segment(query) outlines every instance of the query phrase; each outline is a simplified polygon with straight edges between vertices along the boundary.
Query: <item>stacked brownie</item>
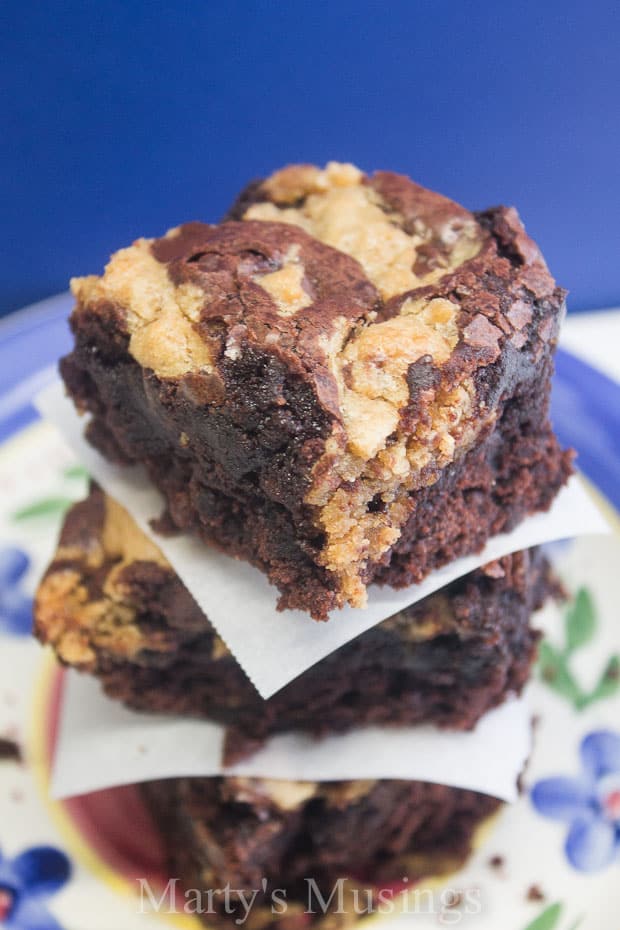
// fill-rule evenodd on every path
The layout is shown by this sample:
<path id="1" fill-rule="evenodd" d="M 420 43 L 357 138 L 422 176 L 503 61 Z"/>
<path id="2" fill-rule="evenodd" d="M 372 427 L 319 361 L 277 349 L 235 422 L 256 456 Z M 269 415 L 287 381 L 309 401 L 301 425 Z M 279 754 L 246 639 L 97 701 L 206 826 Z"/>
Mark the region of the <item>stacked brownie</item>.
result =
<path id="1" fill-rule="evenodd" d="M 65 384 L 79 410 L 90 414 L 87 436 L 112 462 L 143 464 L 167 503 L 156 529 L 191 534 L 260 568 L 280 592 L 279 608 L 300 608 L 317 619 L 339 624 L 338 607 L 364 607 L 370 583 L 407 587 L 548 506 L 571 472 L 570 454 L 560 449 L 548 420 L 549 386 L 564 297 L 513 209 L 498 208 L 475 214 L 395 173 L 363 174 L 353 166 L 332 163 L 324 169 L 294 165 L 248 187 L 221 224 L 187 223 L 157 240 L 141 239 L 113 256 L 103 276 L 75 280 L 74 349 L 60 364 Z M 320 662 L 264 702 L 162 554 L 122 508 L 93 485 L 88 499 L 71 511 L 37 599 L 36 635 L 53 646 L 62 662 L 97 675 L 108 694 L 138 709 L 204 717 L 226 725 L 228 760 L 251 754 L 274 733 L 299 729 L 319 736 L 369 724 L 400 726 L 426 722 L 453 729 L 470 729 L 486 711 L 522 690 L 537 644 L 529 616 L 555 588 L 548 566 L 539 551 L 520 552 L 490 564 L 381 623 Z M 272 783 L 246 778 L 171 780 L 145 789 L 185 881 L 250 882 L 260 872 L 300 904 L 302 877 L 315 871 L 324 888 L 338 876 L 392 881 L 427 874 L 430 861 L 463 859 L 476 826 L 498 803 L 471 792 L 416 782 Z M 262 927 L 285 917 L 261 914 Z M 366 824 L 373 841 L 360 842 Z"/>
<path id="2" fill-rule="evenodd" d="M 470 729 L 486 711 L 521 689 L 527 680 L 538 637 L 529 624 L 531 615 L 556 588 L 547 563 L 539 551 L 519 552 L 482 568 L 375 626 L 303 673 L 269 699 L 263 700 L 157 547 L 143 535 L 123 509 L 94 486 L 87 500 L 73 507 L 66 520 L 56 554 L 37 595 L 36 632 L 41 640 L 51 644 L 62 662 L 98 676 L 108 694 L 137 709 L 213 719 L 227 726 L 229 759 L 248 754 L 273 733 L 306 730 L 318 736 L 367 724 L 411 725 L 426 721 L 450 729 Z M 253 621 L 248 604 L 248 624 Z"/>
<path id="3" fill-rule="evenodd" d="M 202 914 L 205 923 L 241 921 L 252 930 L 274 926 L 294 930 L 321 923 L 327 928 L 347 926 L 366 914 L 399 912 L 399 893 L 421 878 L 450 874 L 467 858 L 476 829 L 499 808 L 499 801 L 484 795 L 435 784 L 395 780 L 317 783 L 288 783 L 241 778 L 171 779 L 144 785 L 146 801 L 161 827 L 170 855 L 171 876 L 183 876 L 186 889 L 258 890 L 258 895 L 248 914 L 240 894 L 213 896 L 211 910 Z"/>

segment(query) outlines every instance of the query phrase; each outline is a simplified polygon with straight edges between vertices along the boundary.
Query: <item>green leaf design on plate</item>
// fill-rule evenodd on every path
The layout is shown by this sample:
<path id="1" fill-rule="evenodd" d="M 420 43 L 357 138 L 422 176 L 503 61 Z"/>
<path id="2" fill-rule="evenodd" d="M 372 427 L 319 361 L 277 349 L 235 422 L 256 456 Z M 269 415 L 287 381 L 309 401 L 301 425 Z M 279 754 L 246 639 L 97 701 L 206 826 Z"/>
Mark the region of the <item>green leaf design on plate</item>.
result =
<path id="1" fill-rule="evenodd" d="M 594 639 L 598 626 L 595 603 L 588 588 L 582 587 L 578 591 L 564 618 L 565 642 L 561 649 L 548 640 L 543 640 L 539 646 L 538 667 L 541 678 L 551 689 L 564 698 L 579 712 L 597 701 L 611 697 L 620 691 L 620 656 L 614 655 L 609 658 L 594 688 L 589 692 L 583 690 L 571 667 L 571 661 L 576 653 Z"/>
<path id="2" fill-rule="evenodd" d="M 73 500 L 65 496 L 52 496 L 40 499 L 14 512 L 12 516 L 13 520 L 19 522 L 31 519 L 55 516 L 61 516 L 72 505 Z"/>
<path id="3" fill-rule="evenodd" d="M 89 478 L 89 474 L 85 467 L 79 464 L 75 464 L 66 468 L 63 472 L 63 477 L 72 480 L 83 479 L 85 480 Z"/>
<path id="4" fill-rule="evenodd" d="M 607 665 L 603 671 L 597 684 L 589 697 L 589 703 L 615 695 L 620 689 L 620 656 L 614 655 L 609 660 Z"/>
<path id="5" fill-rule="evenodd" d="M 556 902 L 548 907 L 536 918 L 523 929 L 526 930 L 554 930 L 557 926 L 562 913 L 562 902 Z"/>
<path id="6" fill-rule="evenodd" d="M 566 613 L 565 618 L 566 644 L 568 652 L 572 652 L 591 641 L 595 635 L 597 624 L 595 608 L 592 597 L 586 588 L 582 587 L 578 591 L 573 603 Z"/>
<path id="7" fill-rule="evenodd" d="M 46 496 L 35 500 L 30 504 L 19 509 L 12 514 L 12 519 L 17 522 L 35 519 L 52 518 L 61 518 L 77 499 L 74 495 L 83 492 L 80 486 L 67 490 L 67 493 Z M 75 463 L 62 470 L 61 477 L 64 482 L 86 481 L 89 477 L 87 470 L 80 464 Z"/>
<path id="8" fill-rule="evenodd" d="M 568 666 L 565 654 L 557 649 L 549 642 L 545 640 L 540 644 L 539 653 L 539 667 L 543 679 L 551 688 L 571 702 L 576 707 L 582 699 L 582 693 Z"/>

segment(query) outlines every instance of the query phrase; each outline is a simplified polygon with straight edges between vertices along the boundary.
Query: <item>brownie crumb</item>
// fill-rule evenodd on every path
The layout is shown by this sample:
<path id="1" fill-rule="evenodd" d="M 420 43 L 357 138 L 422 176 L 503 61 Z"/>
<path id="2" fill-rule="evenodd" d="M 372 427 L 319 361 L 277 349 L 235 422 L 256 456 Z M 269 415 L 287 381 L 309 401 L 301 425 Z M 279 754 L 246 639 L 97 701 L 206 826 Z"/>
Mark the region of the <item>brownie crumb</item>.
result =
<path id="1" fill-rule="evenodd" d="M 22 755 L 20 747 L 18 743 L 10 738 L 0 737 L 0 761 L 8 760 L 18 762 L 22 762 Z"/>
<path id="2" fill-rule="evenodd" d="M 488 865 L 493 869 L 498 871 L 503 869 L 505 865 L 505 860 L 503 856 L 499 855 L 493 855 L 488 861 Z"/>
<path id="3" fill-rule="evenodd" d="M 526 895 L 526 899 L 531 902 L 535 903 L 539 903 L 545 901 L 546 896 L 539 886 L 536 884 L 532 884 L 529 888 Z"/>

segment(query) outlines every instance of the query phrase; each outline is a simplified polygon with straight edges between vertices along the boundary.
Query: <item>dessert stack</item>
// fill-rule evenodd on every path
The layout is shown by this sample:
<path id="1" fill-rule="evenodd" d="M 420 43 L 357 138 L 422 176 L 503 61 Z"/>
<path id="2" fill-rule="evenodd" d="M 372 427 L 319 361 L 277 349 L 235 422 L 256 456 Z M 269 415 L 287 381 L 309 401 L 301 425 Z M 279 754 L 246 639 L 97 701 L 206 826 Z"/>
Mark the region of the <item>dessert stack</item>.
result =
<path id="1" fill-rule="evenodd" d="M 514 210 L 501 207 L 475 214 L 402 176 L 382 171 L 368 177 L 352 165 L 330 163 L 325 169 L 293 165 L 247 187 L 220 224 L 188 223 L 155 240 L 141 239 L 113 256 L 103 275 L 74 280 L 73 351 L 60 363 L 63 381 L 79 412 L 88 414 L 87 438 L 108 461 L 141 465 L 166 502 L 155 532 L 189 534 L 235 558 L 251 562 L 279 590 L 279 609 L 302 611 L 319 623 L 346 623 L 342 608 L 364 609 L 370 585 L 407 588 L 548 507 L 571 473 L 571 455 L 559 447 L 548 420 L 550 381 L 564 298 Z M 266 700 L 261 697 L 156 543 L 115 500 L 94 483 L 88 498 L 69 513 L 53 560 L 40 586 L 35 611 L 36 633 L 66 664 L 97 676 L 107 694 L 138 710 L 206 718 L 226 727 L 226 763 L 248 758 L 276 734 L 304 732 L 320 738 L 366 726 L 401 727 L 425 723 L 456 731 L 472 729 L 484 714 L 524 688 L 537 648 L 530 615 L 558 588 L 540 550 L 521 551 L 492 562 L 389 617 L 333 652 Z M 451 870 L 465 859 L 478 826 L 500 805 L 496 799 L 465 789 L 404 780 L 296 781 L 221 776 L 171 779 L 145 785 L 144 794 L 169 848 L 171 873 L 192 889 L 262 889 L 246 924 L 295 930 L 327 915 L 308 911 L 308 881 L 324 902 L 344 878 L 376 894 Z M 336 895 L 330 918 L 344 924 L 359 913 Z M 241 911 L 222 907 L 218 916 L 231 923 Z M 285 890 L 286 905 L 274 904 L 273 889 Z M 248 628 L 254 623 L 252 601 L 244 605 Z"/>

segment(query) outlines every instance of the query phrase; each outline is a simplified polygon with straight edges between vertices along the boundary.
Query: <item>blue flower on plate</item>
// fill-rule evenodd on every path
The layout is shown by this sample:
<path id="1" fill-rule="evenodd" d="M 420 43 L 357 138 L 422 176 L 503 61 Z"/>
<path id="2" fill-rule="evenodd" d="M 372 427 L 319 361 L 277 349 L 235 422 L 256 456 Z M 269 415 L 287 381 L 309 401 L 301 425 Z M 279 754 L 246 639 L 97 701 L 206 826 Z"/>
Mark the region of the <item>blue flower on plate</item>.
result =
<path id="1" fill-rule="evenodd" d="M 10 930 L 61 930 L 60 925 L 47 909 L 47 899 L 61 889 L 69 879 L 71 872 L 71 866 L 66 854 L 48 845 L 27 849 L 13 859 L 4 858 L 0 851 L 0 927 Z"/>
<path id="2" fill-rule="evenodd" d="M 582 773 L 575 777 L 554 777 L 536 782 L 530 795 L 535 808 L 544 816 L 562 821 L 569 825 L 565 846 L 566 857 L 574 868 L 583 872 L 599 871 L 618 859 L 620 851 L 620 734 L 609 730 L 602 730 L 589 733 L 581 742 L 580 749 Z"/>
<path id="3" fill-rule="evenodd" d="M 24 551 L 16 547 L 10 546 L 0 547 L 0 632 L 7 632 L 17 635 L 30 635 L 32 630 L 32 600 L 22 589 L 22 580 L 30 565 L 30 559 Z"/>

